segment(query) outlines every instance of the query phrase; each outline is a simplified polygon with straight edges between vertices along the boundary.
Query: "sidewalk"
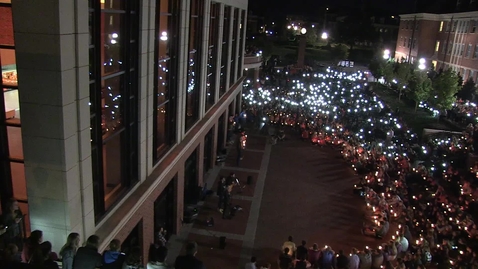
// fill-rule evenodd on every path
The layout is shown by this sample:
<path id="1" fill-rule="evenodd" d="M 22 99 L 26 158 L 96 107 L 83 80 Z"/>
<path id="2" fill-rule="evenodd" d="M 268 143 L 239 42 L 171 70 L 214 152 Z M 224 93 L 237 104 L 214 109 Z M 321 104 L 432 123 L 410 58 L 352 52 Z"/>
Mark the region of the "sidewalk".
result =
<path id="1" fill-rule="evenodd" d="M 236 163 L 236 153 L 234 149 L 231 150 L 225 163 L 214 167 L 207 177 L 206 181 L 211 190 L 215 190 L 219 176 L 227 176 L 233 171 L 240 181 L 240 188 L 236 187 L 233 191 L 232 204 L 240 206 L 243 210 L 236 212 L 236 216 L 229 220 L 224 220 L 217 209 L 218 198 L 215 194 L 199 204 L 199 216 L 193 224 L 184 224 L 179 235 L 173 235 L 168 242 L 169 253 L 168 258 L 168 263 L 173 264 L 176 257 L 184 252 L 184 244 L 188 241 L 196 241 L 199 246 L 197 257 L 205 263 L 206 268 L 243 268 L 244 264 L 249 260 L 252 254 L 258 223 L 260 207 L 271 149 L 266 137 L 253 134 L 248 134 L 247 147 L 244 153 L 244 158 L 238 167 Z M 219 249 L 219 241 L 222 236 L 226 237 L 226 249 Z M 214 227 L 208 227 L 205 222 L 210 217 L 214 218 L 215 223 Z M 247 179 L 251 175 L 253 184 L 247 186 Z"/>

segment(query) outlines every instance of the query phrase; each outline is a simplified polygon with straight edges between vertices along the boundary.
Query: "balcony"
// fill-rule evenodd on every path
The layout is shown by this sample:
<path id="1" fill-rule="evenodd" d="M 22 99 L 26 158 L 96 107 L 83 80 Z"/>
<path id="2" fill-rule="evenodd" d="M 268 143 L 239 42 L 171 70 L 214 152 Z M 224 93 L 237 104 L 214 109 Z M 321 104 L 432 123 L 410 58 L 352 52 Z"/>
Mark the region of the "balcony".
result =
<path id="1" fill-rule="evenodd" d="M 259 68 L 262 64 L 262 55 L 260 54 L 252 54 L 254 55 L 249 54 L 244 56 L 244 65 L 243 67 L 248 69 Z"/>

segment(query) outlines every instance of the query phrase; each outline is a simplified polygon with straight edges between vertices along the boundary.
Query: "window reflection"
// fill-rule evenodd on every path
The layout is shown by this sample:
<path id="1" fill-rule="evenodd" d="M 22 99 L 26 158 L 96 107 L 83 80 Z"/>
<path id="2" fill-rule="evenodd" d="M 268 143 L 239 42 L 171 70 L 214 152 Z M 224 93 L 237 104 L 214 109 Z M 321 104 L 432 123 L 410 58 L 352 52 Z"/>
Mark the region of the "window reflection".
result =
<path id="1" fill-rule="evenodd" d="M 217 57 L 217 53 L 218 25 L 218 11 L 219 5 L 216 3 L 211 3 L 210 16 L 209 35 L 208 40 L 209 48 L 208 46 L 207 66 L 206 89 L 206 103 L 205 110 L 208 111 L 215 102 L 216 82 L 216 74 L 218 70 L 216 62 Z"/>
<path id="2" fill-rule="evenodd" d="M 169 109 L 170 105 L 171 104 L 167 103 L 157 108 L 156 125 L 157 130 L 156 131 L 156 144 L 158 145 L 157 150 L 157 152 L 158 156 L 162 154 L 167 148 L 171 139 L 169 136 L 171 132 L 168 132 L 169 126 L 171 125 L 168 119 L 169 119 Z"/>
<path id="3" fill-rule="evenodd" d="M 239 25 L 240 29 L 239 38 L 239 44 L 238 61 L 237 78 L 241 78 L 244 74 L 243 66 L 244 48 L 244 44 L 243 39 L 245 31 L 245 26 L 244 28 L 245 22 L 245 10 L 241 10 L 240 13 L 240 20 Z"/>
<path id="4" fill-rule="evenodd" d="M 116 135 L 107 141 L 103 146 L 103 159 L 104 195 L 106 211 L 113 201 L 115 201 L 117 196 L 121 195 L 122 185 L 122 157 L 123 153 L 121 149 L 123 144 L 122 140 L 124 132 L 120 134 Z"/>
<path id="5" fill-rule="evenodd" d="M 21 129 L 20 127 L 12 126 L 7 126 L 7 131 L 9 150 L 10 157 L 14 159 L 23 159 L 23 155 L 22 136 Z"/>
<path id="6" fill-rule="evenodd" d="M 229 37 L 230 23 L 229 25 L 231 8 L 232 7 L 226 6 L 224 12 L 224 19 L 223 17 L 224 22 L 223 25 L 224 25 L 222 33 L 222 48 L 221 59 L 220 80 L 220 84 L 219 93 L 221 97 L 225 92 L 226 92 L 228 87 L 227 82 L 228 82 L 226 76 L 228 60 L 228 47 Z"/>
<path id="7" fill-rule="evenodd" d="M 202 14 L 200 14 L 202 9 L 201 6 L 201 1 L 197 0 L 191 0 L 191 5 L 190 9 L 191 11 L 189 25 L 189 56 L 187 70 L 187 81 L 186 106 L 186 130 L 192 127 L 199 117 L 199 91 L 198 87 L 199 83 L 198 79 L 199 77 L 199 71 L 198 67 L 200 66 L 199 61 L 199 44 L 201 28 L 201 24 L 199 18 Z"/>
<path id="8" fill-rule="evenodd" d="M 102 125 L 103 135 L 105 138 L 117 131 L 123 126 L 122 117 L 123 102 L 122 93 L 122 80 L 123 76 L 119 76 L 109 79 L 102 81 L 102 93 L 101 91 L 102 98 L 101 102 L 102 106 Z"/>
<path id="9" fill-rule="evenodd" d="M 159 106 L 168 100 L 169 100 L 169 84 L 168 86 L 169 78 L 169 65 L 170 61 L 169 60 L 165 60 L 158 63 L 158 75 L 157 79 L 158 79 L 157 85 L 158 83 L 157 90 L 157 102 Z"/>
<path id="10" fill-rule="evenodd" d="M 16 89 L 3 89 L 4 99 L 4 106 L 6 115 L 6 119 L 8 123 L 9 122 L 13 124 L 17 123 L 18 125 L 20 122 L 20 110 L 19 99 L 18 90 Z"/>
<path id="11" fill-rule="evenodd" d="M 230 65 L 229 80 L 231 86 L 235 83 L 235 78 L 237 71 L 236 62 L 237 44 L 237 40 L 238 18 L 239 10 L 235 7 L 232 13 L 233 26 L 232 33 L 232 40 L 231 38 L 232 48 L 230 58 Z"/>
<path id="12" fill-rule="evenodd" d="M 101 54 L 102 72 L 102 76 L 108 75 L 119 71 L 123 69 L 123 57 L 124 41 L 121 39 L 125 38 L 121 35 L 121 30 L 123 27 L 124 13 L 107 13 L 101 12 L 101 25 L 104 30 L 105 31 L 101 31 Z"/>

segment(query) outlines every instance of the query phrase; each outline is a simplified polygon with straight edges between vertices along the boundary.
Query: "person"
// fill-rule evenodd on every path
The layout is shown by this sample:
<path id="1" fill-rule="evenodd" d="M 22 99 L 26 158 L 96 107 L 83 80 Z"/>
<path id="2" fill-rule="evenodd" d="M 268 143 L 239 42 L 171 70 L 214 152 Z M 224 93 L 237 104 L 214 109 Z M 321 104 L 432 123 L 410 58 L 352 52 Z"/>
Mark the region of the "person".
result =
<path id="1" fill-rule="evenodd" d="M 232 190 L 234 186 L 234 183 L 232 182 L 228 184 L 224 190 L 223 197 L 223 202 L 222 217 L 223 219 L 227 219 L 231 218 L 230 210 L 231 210 L 230 206 Z"/>
<path id="2" fill-rule="evenodd" d="M 0 268 L 5 269 L 25 269 L 32 268 L 32 266 L 26 263 L 22 263 L 20 257 L 19 259 L 19 254 L 17 245 L 12 243 L 9 243 L 3 251 L 2 256 L 0 259 Z"/>
<path id="3" fill-rule="evenodd" d="M 245 130 L 240 130 L 239 132 L 239 136 L 238 134 L 236 143 L 237 155 L 237 166 L 241 165 L 240 164 L 240 161 L 243 160 L 243 152 L 245 148 L 246 140 Z"/>
<path id="4" fill-rule="evenodd" d="M 306 241 L 304 240 L 302 240 L 301 245 L 297 247 L 296 253 L 297 259 L 301 259 L 299 258 L 304 257 L 304 261 L 305 260 L 307 259 L 308 251 L 308 250 L 306 246 Z"/>
<path id="5" fill-rule="evenodd" d="M 6 245 L 11 244 L 11 243 L 17 245 L 19 252 L 23 250 L 22 225 L 22 221 L 23 215 L 19 207 L 18 201 L 12 198 L 8 201 L 5 212 L 2 216 L 2 221 L 1 225 L 4 229 L 3 239 L 3 243 Z"/>
<path id="6" fill-rule="evenodd" d="M 43 232 L 39 230 L 34 230 L 27 239 L 24 245 L 22 253 L 22 261 L 26 263 L 29 263 L 35 250 L 38 248 L 43 241 Z"/>
<path id="7" fill-rule="evenodd" d="M 195 255 L 196 255 L 198 250 L 198 246 L 196 242 L 188 242 L 186 246 L 186 255 L 178 256 L 175 261 L 175 269 L 205 269 L 203 262 L 196 258 Z"/>
<path id="8" fill-rule="evenodd" d="M 80 237 L 78 233 L 70 233 L 67 238 L 67 242 L 65 244 L 61 249 L 59 253 L 61 258 L 62 264 L 62 269 L 72 269 L 73 265 L 73 260 L 79 247 L 80 239 Z"/>
<path id="9" fill-rule="evenodd" d="M 310 248 L 309 248 L 307 256 L 308 256 L 308 260 L 313 268 L 318 268 L 319 264 L 318 264 L 321 252 L 318 247 L 318 244 L 314 243 L 312 247 Z"/>
<path id="10" fill-rule="evenodd" d="M 153 243 L 150 248 L 149 256 L 149 260 L 147 264 L 147 269 L 166 269 L 168 268 L 165 262 L 168 254 L 168 249 L 165 247 L 161 247 L 157 248 Z"/>
<path id="11" fill-rule="evenodd" d="M 224 197 L 224 192 L 226 188 L 226 178 L 222 176 L 221 177 L 218 183 L 216 192 L 218 196 L 218 211 L 220 211 L 222 213 Z"/>
<path id="12" fill-rule="evenodd" d="M 344 255 L 343 250 L 339 250 L 339 254 L 337 256 L 336 261 L 337 269 L 347 269 L 349 264 L 349 262 L 348 258 Z"/>
<path id="13" fill-rule="evenodd" d="M 330 246 L 326 246 L 322 251 L 321 256 L 321 262 L 322 266 L 319 268 L 329 269 L 333 268 L 334 259 L 334 255 L 335 253 Z"/>
<path id="14" fill-rule="evenodd" d="M 254 255 L 252 258 L 251 256 L 250 262 L 246 263 L 245 265 L 245 269 L 257 269 L 256 265 L 257 259 Z"/>
<path id="15" fill-rule="evenodd" d="M 297 249 L 295 243 L 293 241 L 293 237 L 291 236 L 289 236 L 287 241 L 284 242 L 282 246 L 282 250 L 286 249 L 287 248 L 289 250 L 288 255 L 291 255 L 289 256 L 293 257 Z"/>
<path id="16" fill-rule="evenodd" d="M 94 269 L 102 266 L 102 256 L 98 252 L 99 240 L 101 239 L 96 235 L 92 235 L 88 237 L 88 238 L 85 246 L 78 249 L 75 256 L 73 260 L 73 269 Z"/>
<path id="17" fill-rule="evenodd" d="M 59 267 L 57 263 L 52 259 L 50 254 L 52 253 L 52 245 L 49 241 L 45 241 L 40 244 L 34 251 L 31 258 L 29 263 L 35 268 L 50 269 L 59 269 Z"/>
<path id="18" fill-rule="evenodd" d="M 120 251 L 121 244 L 120 240 L 116 239 L 114 239 L 110 242 L 109 246 L 109 250 L 104 252 L 103 255 L 103 269 L 120 269 L 122 268 L 125 261 L 125 254 Z"/>
<path id="19" fill-rule="evenodd" d="M 358 255 L 359 251 L 355 248 L 352 248 L 352 252 L 349 258 L 349 269 L 359 269 L 360 261 L 360 257 Z"/>
<path id="20" fill-rule="evenodd" d="M 286 247 L 283 250 L 283 254 L 282 252 L 280 256 L 279 255 L 278 264 L 279 269 L 291 269 L 293 265 L 293 260 L 291 255 L 289 255 L 290 251 L 290 249 Z"/>

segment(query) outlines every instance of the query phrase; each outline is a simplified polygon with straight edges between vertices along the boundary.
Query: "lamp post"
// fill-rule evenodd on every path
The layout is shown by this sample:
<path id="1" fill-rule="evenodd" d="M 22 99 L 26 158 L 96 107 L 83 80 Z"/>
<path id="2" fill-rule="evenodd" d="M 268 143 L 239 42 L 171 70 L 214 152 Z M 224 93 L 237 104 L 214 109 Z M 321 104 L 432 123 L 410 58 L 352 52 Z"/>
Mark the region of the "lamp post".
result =
<path id="1" fill-rule="evenodd" d="M 307 29 L 304 27 L 303 26 L 300 30 L 299 39 L 298 55 L 297 66 L 299 68 L 303 68 L 305 65 L 305 59 L 306 41 L 306 37 Z"/>
<path id="2" fill-rule="evenodd" d="M 390 50 L 386 49 L 385 49 L 383 53 L 383 57 L 385 60 L 389 60 L 390 58 Z"/>
<path id="3" fill-rule="evenodd" d="M 425 70 L 426 68 L 426 59 L 422 58 L 421 59 L 420 57 L 419 62 L 418 68 L 421 70 Z"/>
<path id="4" fill-rule="evenodd" d="M 323 40 L 327 40 L 328 38 L 328 33 L 327 32 L 323 32 L 321 35 L 321 37 Z"/>

